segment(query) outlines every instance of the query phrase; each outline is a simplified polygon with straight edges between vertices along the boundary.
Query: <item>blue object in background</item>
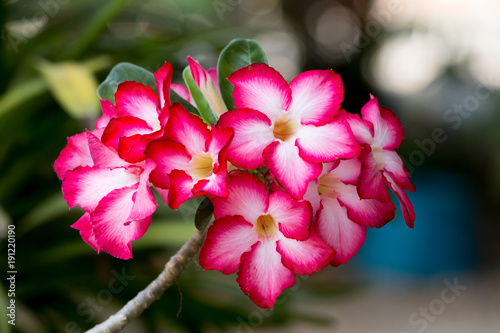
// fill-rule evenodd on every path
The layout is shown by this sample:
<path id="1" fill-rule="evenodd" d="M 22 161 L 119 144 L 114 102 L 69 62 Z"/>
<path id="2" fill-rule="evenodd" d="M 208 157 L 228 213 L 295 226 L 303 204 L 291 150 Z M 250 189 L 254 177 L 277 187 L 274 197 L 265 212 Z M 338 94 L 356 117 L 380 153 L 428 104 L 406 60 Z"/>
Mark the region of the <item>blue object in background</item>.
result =
<path id="1" fill-rule="evenodd" d="M 429 275 L 467 270 L 473 268 L 477 262 L 478 257 L 476 224 L 478 221 L 476 192 L 472 182 L 462 175 L 442 170 L 418 170 L 411 179 L 417 188 L 417 193 L 409 192 L 410 199 L 414 206 L 416 214 L 415 228 L 413 230 L 407 227 L 402 216 L 398 200 L 393 200 L 398 208 L 395 219 L 380 229 L 368 229 L 366 242 L 355 257 L 355 261 L 366 269 L 377 272 L 390 271 L 395 271 L 407 273 L 411 275 Z"/>

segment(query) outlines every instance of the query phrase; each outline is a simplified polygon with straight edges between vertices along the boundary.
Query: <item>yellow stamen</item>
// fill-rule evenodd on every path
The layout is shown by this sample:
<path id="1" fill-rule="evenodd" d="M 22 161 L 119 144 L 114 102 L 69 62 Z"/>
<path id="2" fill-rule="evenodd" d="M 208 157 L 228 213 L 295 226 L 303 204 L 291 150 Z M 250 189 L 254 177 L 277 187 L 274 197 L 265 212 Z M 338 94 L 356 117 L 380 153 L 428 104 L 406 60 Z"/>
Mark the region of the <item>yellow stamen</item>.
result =
<path id="1" fill-rule="evenodd" d="M 338 196 L 337 187 L 339 183 L 340 185 L 340 180 L 336 177 L 333 175 L 329 173 L 322 175 L 318 180 L 319 182 L 318 187 L 318 191 L 321 197 L 335 198 Z"/>
<path id="2" fill-rule="evenodd" d="M 299 125 L 298 122 L 294 121 L 288 117 L 287 113 L 283 113 L 282 117 L 277 121 L 274 124 L 273 133 L 275 138 L 280 140 L 282 141 L 286 141 L 294 136 L 296 130 Z"/>
<path id="3" fill-rule="evenodd" d="M 209 177 L 213 171 L 213 166 L 214 162 L 211 156 L 207 152 L 203 152 L 195 156 L 194 156 L 190 162 L 191 168 L 191 175 L 195 181 L 196 180 L 203 179 Z"/>
<path id="4" fill-rule="evenodd" d="M 276 225 L 275 221 L 272 216 L 268 215 L 262 215 L 257 218 L 255 225 L 257 233 L 259 236 L 259 238 L 265 238 L 274 237 L 276 233 Z"/>

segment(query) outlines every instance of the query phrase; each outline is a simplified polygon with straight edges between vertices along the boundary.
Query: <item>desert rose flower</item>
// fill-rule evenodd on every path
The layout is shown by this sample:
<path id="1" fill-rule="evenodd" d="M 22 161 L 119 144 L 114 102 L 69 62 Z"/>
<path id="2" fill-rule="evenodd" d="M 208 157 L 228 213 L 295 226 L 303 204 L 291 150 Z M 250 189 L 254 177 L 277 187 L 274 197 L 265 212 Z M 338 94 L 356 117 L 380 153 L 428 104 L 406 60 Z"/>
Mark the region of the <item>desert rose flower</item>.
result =
<path id="1" fill-rule="evenodd" d="M 401 142 L 404 138 L 404 130 L 399 120 L 390 109 L 379 106 L 377 99 L 372 96 L 370 101 L 365 104 L 361 110 L 362 119 L 357 115 L 341 111 L 342 116 L 349 122 L 356 139 L 363 147 L 360 158 L 363 163 L 362 173 L 358 187 L 358 192 L 361 198 L 372 199 L 376 198 L 385 202 L 391 200 L 386 185 L 395 193 L 399 200 L 405 221 L 409 227 L 413 229 L 415 217 L 414 208 L 404 190 L 415 191 L 415 186 L 409 181 L 409 173 L 395 149 L 399 148 Z"/>
<path id="2" fill-rule="evenodd" d="M 284 188 L 296 199 L 301 199 L 307 188 L 308 183 L 320 175 L 322 162 L 330 162 L 339 158 L 351 158 L 359 156 L 360 150 L 346 121 L 337 115 L 344 93 L 342 82 L 339 75 L 330 70 L 315 70 L 302 73 L 288 84 L 277 71 L 265 64 L 258 63 L 240 69 L 231 74 L 228 79 L 234 86 L 233 95 L 236 109 L 223 114 L 217 124 L 217 128 L 232 127 L 236 133 L 228 151 L 228 160 L 237 167 L 248 169 L 254 169 L 265 165 L 280 184 Z"/>
<path id="3" fill-rule="evenodd" d="M 151 173 L 150 180 L 154 186 L 169 190 L 168 203 L 171 208 L 176 209 L 185 201 L 194 197 L 210 194 L 225 197 L 227 193 L 225 180 L 227 174 L 226 151 L 233 136 L 233 131 L 230 127 L 221 129 L 215 128 L 209 129 L 205 123 L 198 117 L 187 112 L 180 104 L 174 103 L 171 108 L 169 118 L 164 131 L 164 138 L 153 142 L 148 146 L 145 152 L 146 156 L 155 162 L 158 167 Z"/>
<path id="4" fill-rule="evenodd" d="M 331 263 L 333 266 L 343 265 L 355 255 L 365 241 L 367 227 L 381 227 L 394 218 L 395 208 L 391 201 L 383 202 L 378 199 L 360 199 L 356 187 L 361 175 L 361 162 L 357 159 L 351 159 L 324 164 L 322 173 L 317 179 L 310 182 L 304 198 L 312 204 L 315 229 L 320 237 L 337 252 Z"/>
<path id="5" fill-rule="evenodd" d="M 63 181 L 62 188 L 64 198 L 72 208 L 78 205 L 85 210 L 85 214 L 72 227 L 79 230 L 83 239 L 98 252 L 102 250 L 122 259 L 129 259 L 132 255 L 131 242 L 143 236 L 151 221 L 151 217 L 157 206 L 150 188 L 149 175 L 156 166 L 153 161 L 145 162 L 144 150 L 146 145 L 156 138 L 163 135 L 163 128 L 168 116 L 168 110 L 170 106 L 170 84 L 172 73 L 172 66 L 167 63 L 154 73 L 156 79 L 159 96 L 151 88 L 135 82 L 124 82 L 119 85 L 115 95 L 116 106 L 110 101 L 101 100 L 103 115 L 96 121 L 95 130 L 78 134 L 68 139 L 68 143 L 54 164 L 54 168 L 59 178 Z M 158 189 L 163 198 L 168 194 L 165 190 Z"/>
<path id="6" fill-rule="evenodd" d="M 154 140 L 163 137 L 163 129 L 168 118 L 168 113 L 170 106 L 170 90 L 172 74 L 172 67 L 170 63 L 166 63 L 160 68 L 154 74 L 157 83 L 158 95 L 154 92 L 152 88 L 141 83 L 130 81 L 120 83 L 115 94 L 116 110 L 116 116 L 110 119 L 102 136 L 102 142 L 106 145 L 114 148 L 119 153 L 120 157 L 131 163 L 142 162 L 145 158 L 144 151 L 147 145 Z M 112 108 L 111 102 L 107 102 L 107 108 Z"/>
<path id="7" fill-rule="evenodd" d="M 295 274 L 311 274 L 324 268 L 334 258 L 335 252 L 328 246 L 310 229 L 311 221 L 311 208 L 308 202 L 295 200 L 286 192 L 280 190 L 270 193 L 265 184 L 256 176 L 244 171 L 237 170 L 228 174 L 228 198 L 210 197 L 214 207 L 215 222 L 210 227 L 200 253 L 200 263 L 204 269 L 218 270 L 225 274 L 232 274 L 238 270 L 238 282 L 242 290 L 257 305 L 264 308 L 272 307 L 283 289 L 291 287 L 295 284 Z"/>
<path id="8" fill-rule="evenodd" d="M 149 174 L 155 166 L 153 162 L 138 164 L 131 164 L 120 158 L 116 150 L 103 144 L 93 133 L 87 131 L 86 133 L 78 134 L 68 140 L 68 144 L 59 157 L 55 164 L 55 169 L 71 168 L 60 174 L 63 178 L 62 189 L 64 198 L 72 208 L 78 205 L 86 212 L 72 227 L 79 230 L 83 240 L 98 252 L 102 250 L 118 258 L 127 259 L 132 257 L 131 242 L 143 236 L 151 222 L 151 216 L 157 207 L 148 182 Z M 74 162 L 81 157 L 81 165 L 74 167 Z"/>

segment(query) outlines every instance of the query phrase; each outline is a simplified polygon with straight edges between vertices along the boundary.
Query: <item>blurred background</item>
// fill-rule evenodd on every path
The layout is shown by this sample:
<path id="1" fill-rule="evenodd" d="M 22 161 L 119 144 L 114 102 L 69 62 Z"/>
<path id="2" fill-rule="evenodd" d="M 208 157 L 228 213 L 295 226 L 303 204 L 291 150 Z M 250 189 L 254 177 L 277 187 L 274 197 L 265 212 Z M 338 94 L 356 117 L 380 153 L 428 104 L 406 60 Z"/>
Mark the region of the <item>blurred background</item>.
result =
<path id="1" fill-rule="evenodd" d="M 398 210 L 396 219 L 380 230 L 369 230 L 367 241 L 358 254 L 345 267 L 328 268 L 311 277 L 297 277 L 297 285 L 283 294 L 273 311 L 257 309 L 240 291 L 233 276 L 225 276 L 217 272 L 204 271 L 193 261 L 175 285 L 124 332 L 409 332 L 500 332 L 500 227 L 498 211 L 500 192 L 500 1 L 444 0 L 313 0 L 111 0 L 107 1 L 33 0 L 2 0 L 0 10 L 0 218 L 0 302 L 6 307 L 7 224 L 16 225 L 16 326 L 7 325 L 5 315 L 0 316 L 0 332 L 82 332 L 108 317 L 157 276 L 168 259 L 195 231 L 192 221 L 197 202 L 187 202 L 177 213 L 160 206 L 149 232 L 134 244 L 134 260 L 122 261 L 104 253 L 97 255 L 70 226 L 82 213 L 76 209 L 69 211 L 61 195 L 60 182 L 51 168 L 67 138 L 90 127 L 100 111 L 95 90 L 116 63 L 126 61 L 153 71 L 169 60 L 175 67 L 174 82 L 179 82 L 189 54 L 207 68 L 215 67 L 220 50 L 233 38 L 258 38 L 268 56 L 269 63 L 290 80 L 303 70 L 331 68 L 342 76 L 346 90 L 343 108 L 355 114 L 372 94 L 401 118 L 407 135 L 399 151 L 418 190 L 410 195 L 417 215 L 414 231 L 406 228 Z M 115 288 L 118 280 L 124 288 Z"/>

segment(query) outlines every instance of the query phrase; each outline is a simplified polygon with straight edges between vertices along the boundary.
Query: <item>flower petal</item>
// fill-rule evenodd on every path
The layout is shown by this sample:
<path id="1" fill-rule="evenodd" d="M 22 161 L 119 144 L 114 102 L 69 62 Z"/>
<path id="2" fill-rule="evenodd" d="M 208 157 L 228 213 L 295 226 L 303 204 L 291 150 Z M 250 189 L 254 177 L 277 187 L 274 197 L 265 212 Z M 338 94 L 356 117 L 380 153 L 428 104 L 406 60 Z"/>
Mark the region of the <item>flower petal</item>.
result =
<path id="1" fill-rule="evenodd" d="M 118 152 L 120 157 L 126 161 L 130 163 L 138 163 L 144 161 L 145 157 L 145 150 L 150 143 L 163 137 L 163 132 L 160 130 L 155 132 L 148 134 L 141 135 L 139 134 L 128 137 L 121 137 L 119 143 L 119 147 Z"/>
<path id="2" fill-rule="evenodd" d="M 401 122 L 391 110 L 379 106 L 377 98 L 372 97 L 371 100 L 362 107 L 361 112 L 363 119 L 372 123 L 374 128 L 374 140 L 372 146 L 375 147 L 379 147 L 390 150 L 397 149 L 404 138 L 404 131 Z"/>
<path id="3" fill-rule="evenodd" d="M 224 274 L 230 274 L 235 273 L 238 268 L 242 254 L 250 250 L 252 245 L 258 241 L 258 237 L 253 230 L 253 225 L 245 220 L 240 216 L 228 216 L 217 220 L 209 228 L 206 238 L 200 251 L 199 260 L 200 265 L 205 269 L 212 270 L 218 270 Z"/>
<path id="4" fill-rule="evenodd" d="M 207 195 L 205 196 L 212 195 L 217 196 L 223 198 L 227 198 L 228 194 L 226 187 L 226 174 L 213 174 L 210 178 L 206 179 L 199 180 L 192 188 L 192 192 L 197 195 Z"/>
<path id="5" fill-rule="evenodd" d="M 214 206 L 214 217 L 218 219 L 228 216 L 241 215 L 247 221 L 253 224 L 259 216 L 268 211 L 269 199 L 268 190 L 263 182 L 256 176 L 244 171 L 237 170 L 230 173 L 227 178 L 227 189 L 229 194 L 227 198 L 209 197 Z"/>
<path id="6" fill-rule="evenodd" d="M 257 110 L 263 113 L 272 121 L 276 121 L 281 114 L 283 110 L 287 110 L 291 100 L 291 91 L 286 81 L 279 72 L 265 64 L 261 63 L 256 63 L 235 71 L 230 75 L 228 79 L 234 86 L 233 95 L 235 105 L 237 109 L 248 108 Z"/>
<path id="7" fill-rule="evenodd" d="M 183 106 L 175 102 L 170 109 L 169 118 L 165 127 L 164 133 L 164 138 L 181 143 L 186 149 L 191 156 L 195 156 L 201 152 L 205 151 L 207 141 L 210 137 L 210 132 L 208 129 L 206 124 L 197 116 L 189 113 L 185 110 Z"/>
<path id="8" fill-rule="evenodd" d="M 289 288 L 293 286 L 295 282 L 295 277 L 292 271 L 285 267 L 281 261 L 281 256 L 276 250 L 276 245 L 274 241 L 268 241 L 255 243 L 249 252 L 245 252 L 241 257 L 241 263 L 237 280 L 243 292 L 258 306 L 262 308 L 271 308 L 275 303 L 276 299 L 285 288 Z"/>
<path id="9" fill-rule="evenodd" d="M 312 220 L 313 222 L 316 218 L 317 213 L 320 209 L 321 207 L 321 198 L 318 191 L 318 184 L 319 186 L 318 180 L 313 180 L 309 182 L 306 193 L 304 195 L 303 199 L 307 201 L 311 204 L 312 210 Z"/>
<path id="10" fill-rule="evenodd" d="M 83 166 L 93 166 L 94 164 L 90 152 L 88 142 L 87 134 L 85 131 L 84 133 L 80 133 L 68 138 L 66 145 L 56 160 L 54 164 L 54 169 L 58 177 L 58 178 L 62 180 L 67 172 L 73 170 L 78 167 Z"/>
<path id="11" fill-rule="evenodd" d="M 201 90 L 205 87 L 211 78 L 208 75 L 208 74 L 202 66 L 195 61 L 192 57 L 188 56 L 187 58 L 190 69 L 191 74 L 194 80 L 197 87 Z"/>
<path id="12" fill-rule="evenodd" d="M 167 61 L 163 66 L 158 69 L 154 74 L 156 81 L 158 92 L 160 109 L 162 109 L 166 106 L 170 106 L 170 88 L 172 78 L 173 70 L 172 65 Z"/>
<path id="13" fill-rule="evenodd" d="M 103 134 L 101 139 L 102 143 L 109 147 L 111 147 L 118 151 L 121 137 L 127 137 L 139 134 L 147 134 L 152 132 L 152 128 L 148 126 L 148 125 L 144 120 L 134 117 L 126 116 L 128 117 L 115 118 L 110 121 Z"/>
<path id="14" fill-rule="evenodd" d="M 132 247 L 131 242 L 142 237 L 147 230 L 151 222 L 150 216 L 142 220 L 132 221 L 128 219 L 130 213 L 133 206 L 133 196 L 136 191 L 135 187 L 125 187 L 127 188 L 116 189 L 103 198 L 92 214 L 92 218 L 96 240 L 98 245 L 106 252 L 118 258 L 124 259 L 128 259 L 132 257 Z"/>
<path id="15" fill-rule="evenodd" d="M 210 176 L 197 182 L 193 188 L 193 193 L 210 195 L 210 194 L 226 198 L 228 195 L 226 183 L 227 169 L 227 164 L 225 156 L 228 147 L 234 133 L 231 128 L 213 128 L 211 131 L 212 136 L 207 143 L 208 148 L 208 152 L 214 162 L 214 166 Z"/>
<path id="16" fill-rule="evenodd" d="M 72 208 L 78 205 L 89 212 L 95 209 L 101 199 L 113 190 L 131 186 L 139 182 L 139 176 L 141 169 L 137 167 L 106 169 L 100 169 L 93 167 L 80 167 L 67 173 L 62 185 L 62 190 L 64 198 Z"/>
<path id="17" fill-rule="evenodd" d="M 296 274 L 307 274 L 309 275 L 322 269 L 332 261 L 335 256 L 335 251 L 321 240 L 314 230 L 306 241 L 299 241 L 295 239 L 291 239 L 284 237 L 280 238 L 277 242 L 277 251 L 282 255 L 282 264 Z"/>
<path id="18" fill-rule="evenodd" d="M 344 184 L 357 185 L 359 180 L 361 176 L 362 164 L 359 159 L 351 159 L 347 160 L 341 160 L 335 167 L 331 169 L 330 173 L 343 182 Z"/>
<path id="19" fill-rule="evenodd" d="M 373 124 L 367 121 L 360 118 L 358 114 L 353 114 L 349 113 L 344 110 L 339 110 L 338 116 L 342 117 L 348 122 L 351 129 L 355 138 L 359 144 L 366 144 L 371 145 L 373 141 L 374 131 Z"/>
<path id="20" fill-rule="evenodd" d="M 390 187 L 399 199 L 401 205 L 401 209 L 406 223 L 410 228 L 414 229 L 414 222 L 416 217 L 413 206 L 405 191 L 394 179 L 394 176 L 390 172 L 384 171 L 384 177 L 387 181 Z"/>
<path id="21" fill-rule="evenodd" d="M 121 137 L 119 140 L 119 147 L 118 152 L 120 157 L 130 163 L 138 163 L 144 160 L 145 156 L 144 152 L 147 146 L 152 140 L 145 140 L 146 135 L 137 134 L 127 137 Z"/>
<path id="22" fill-rule="evenodd" d="M 155 211 L 157 206 L 154 196 L 149 186 L 149 176 L 152 171 L 156 166 L 155 162 L 150 159 L 148 159 L 145 163 L 144 169 L 140 176 L 139 185 L 136 192 L 132 198 L 134 202 L 132 210 L 128 218 L 130 220 L 140 220 L 152 215 Z"/>
<path id="23" fill-rule="evenodd" d="M 395 182 L 396 182 L 406 190 L 415 191 L 414 185 L 410 182 L 409 177 L 409 173 L 406 168 L 405 168 L 401 159 L 397 152 L 383 149 L 385 150 L 378 150 L 373 152 L 374 159 L 379 165 L 383 166 L 383 171 L 390 172 Z"/>
<path id="24" fill-rule="evenodd" d="M 153 186 L 153 187 L 155 190 L 160 196 L 165 204 L 166 205 L 168 205 L 168 190 Z M 167 182 L 169 183 L 169 179 Z M 166 178 L 168 178 L 167 176 Z"/>
<path id="25" fill-rule="evenodd" d="M 341 206 L 336 199 L 324 199 L 322 202 L 322 208 L 318 214 L 315 227 L 322 240 L 336 251 L 336 255 L 331 264 L 334 266 L 343 265 L 354 256 L 363 244 L 366 238 L 366 228 L 348 219 L 346 208 Z"/>
<path id="26" fill-rule="evenodd" d="M 220 95 L 220 92 L 218 80 L 218 76 L 217 69 L 215 68 L 209 68 L 207 71 L 207 72 L 215 86 L 216 86 L 217 90 L 219 93 Z"/>
<path id="27" fill-rule="evenodd" d="M 207 150 L 213 160 L 217 162 L 213 172 L 218 172 L 221 167 L 225 169 L 227 164 L 226 159 L 227 151 L 232 140 L 234 136 L 234 132 L 232 128 L 212 128 L 211 133 L 211 137 L 207 143 Z"/>
<path id="28" fill-rule="evenodd" d="M 186 151 L 185 147 L 180 143 L 169 140 L 162 139 L 150 143 L 146 149 L 145 152 L 146 157 L 153 160 L 156 164 L 156 169 L 151 172 L 150 177 L 150 181 L 153 185 L 164 189 L 168 189 L 170 184 L 169 180 L 167 176 L 173 169 L 182 170 L 188 170 L 191 158 Z"/>
<path id="29" fill-rule="evenodd" d="M 338 200 L 342 206 L 347 207 L 347 214 L 350 220 L 366 227 L 375 227 L 379 228 L 383 226 L 394 218 L 395 207 L 392 201 L 383 202 L 377 199 L 360 199 L 355 185 L 343 185 L 339 190 Z"/>
<path id="30" fill-rule="evenodd" d="M 143 84 L 131 81 L 126 81 L 119 84 L 115 97 L 117 112 L 120 117 L 130 116 L 142 119 L 155 131 L 160 129 L 158 102 L 158 97 L 151 87 L 143 85 Z"/>
<path id="31" fill-rule="evenodd" d="M 120 158 L 116 150 L 105 145 L 92 133 L 87 131 L 87 137 L 89 149 L 91 155 L 95 166 L 99 168 L 108 168 L 125 167 L 131 164 Z"/>
<path id="32" fill-rule="evenodd" d="M 302 124 L 322 125 L 330 122 L 338 111 L 344 96 L 344 90 L 342 81 L 339 75 L 331 70 L 312 70 L 300 74 L 290 82 L 290 87 L 292 94 L 292 101 L 287 111 L 296 119 L 300 119 Z"/>
<path id="33" fill-rule="evenodd" d="M 98 254 L 101 249 L 98 245 L 96 241 L 91 220 L 91 216 L 89 213 L 85 213 L 78 221 L 74 223 L 71 227 L 80 231 L 80 235 L 84 241 L 94 249 Z"/>
<path id="34" fill-rule="evenodd" d="M 296 199 L 301 199 L 306 191 L 308 183 L 320 175 L 322 168 L 321 163 L 313 163 L 303 160 L 299 155 L 299 148 L 288 142 L 274 142 L 265 149 L 263 154 L 266 165 L 279 183 Z"/>
<path id="35" fill-rule="evenodd" d="M 190 199 L 194 197 L 204 195 L 201 193 L 193 194 L 193 188 L 195 184 L 193 180 L 185 171 L 181 170 L 172 170 L 169 175 L 170 184 L 169 193 L 169 204 L 170 208 L 174 209 L 178 209 L 181 204 Z"/>
<path id="36" fill-rule="evenodd" d="M 101 99 L 100 101 L 101 107 L 103 114 L 101 117 L 96 120 L 95 125 L 96 129 L 104 128 L 108 125 L 109 121 L 113 118 L 117 118 L 118 116 L 116 109 L 116 107 L 112 102 L 107 100 Z"/>
<path id="37" fill-rule="evenodd" d="M 181 84 L 172 83 L 171 85 L 171 89 L 175 92 L 181 97 L 194 106 L 193 101 L 188 89 L 183 85 Z"/>
<path id="38" fill-rule="evenodd" d="M 384 202 L 390 201 L 390 195 L 385 185 L 383 177 L 371 152 L 371 148 L 365 144 L 360 155 L 360 159 L 363 165 L 362 167 L 362 171 L 358 186 L 358 192 L 361 199 L 378 199 Z"/>
<path id="39" fill-rule="evenodd" d="M 263 152 L 266 147 L 275 140 L 271 126 L 271 122 L 266 115 L 258 111 L 251 109 L 239 109 L 223 113 L 217 124 L 217 128 L 231 127 L 234 131 L 234 136 L 228 150 L 227 155 L 228 159 L 236 166 L 247 169 L 252 169 L 260 167 L 264 164 Z"/>
<path id="40" fill-rule="evenodd" d="M 269 206 L 267 214 L 271 215 L 278 224 L 280 232 L 287 238 L 291 238 L 303 241 L 309 238 L 310 234 L 311 214 L 311 205 L 306 201 L 300 202 L 292 198 L 288 193 L 281 191 L 276 191 L 269 196 Z"/>
<path id="41" fill-rule="evenodd" d="M 191 74 L 197 87 L 203 95 L 206 101 L 217 117 L 228 111 L 226 106 L 221 96 L 219 91 L 214 83 L 211 78 L 208 72 L 200 65 L 190 57 L 187 57 L 190 69 Z"/>
<path id="42" fill-rule="evenodd" d="M 299 149 L 300 155 L 303 159 L 314 163 L 329 162 L 339 158 L 353 158 L 359 156 L 361 148 L 356 142 L 349 126 L 345 120 L 339 117 L 335 117 L 335 119 L 325 125 L 321 126 L 308 125 L 300 127 L 297 131 L 297 137 L 296 144 Z"/>

